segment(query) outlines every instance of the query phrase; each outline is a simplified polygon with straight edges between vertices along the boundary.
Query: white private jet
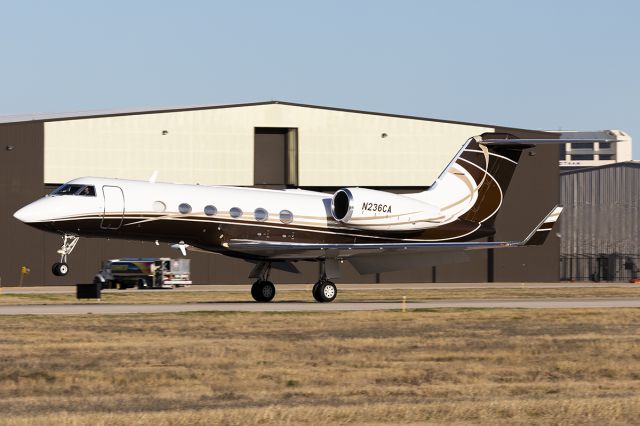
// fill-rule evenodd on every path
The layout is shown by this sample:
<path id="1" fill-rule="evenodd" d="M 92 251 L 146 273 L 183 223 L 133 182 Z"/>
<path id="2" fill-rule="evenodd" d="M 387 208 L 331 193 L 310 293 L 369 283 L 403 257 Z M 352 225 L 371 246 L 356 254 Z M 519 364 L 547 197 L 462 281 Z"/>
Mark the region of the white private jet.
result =
<path id="1" fill-rule="evenodd" d="M 356 187 L 343 188 L 331 194 L 295 189 L 276 190 L 236 187 L 189 185 L 141 181 L 88 177 L 78 178 L 64 184 L 49 194 L 17 211 L 14 216 L 21 221 L 39 229 L 64 235 L 59 260 L 52 268 L 55 275 L 66 275 L 68 271 L 67 259 L 81 236 L 159 241 L 172 244 L 185 255 L 187 248 L 223 254 L 256 263 L 249 277 L 255 280 L 251 292 L 255 301 L 268 302 L 275 296 L 275 286 L 269 279 L 271 267 L 296 273 L 295 261 L 312 261 L 321 263 L 319 280 L 312 289 L 313 297 L 319 302 L 332 302 L 338 293 L 332 280 L 340 276 L 340 263 L 348 261 L 361 273 L 387 272 L 417 265 L 431 265 L 461 261 L 466 250 L 500 248 L 543 244 L 563 208 L 556 205 L 534 230 L 521 241 L 488 242 L 472 241 L 495 234 L 494 221 L 522 151 L 538 144 L 565 142 L 573 140 L 517 139 L 509 135 L 486 134 L 468 139 L 431 187 L 421 192 L 403 195 Z"/>

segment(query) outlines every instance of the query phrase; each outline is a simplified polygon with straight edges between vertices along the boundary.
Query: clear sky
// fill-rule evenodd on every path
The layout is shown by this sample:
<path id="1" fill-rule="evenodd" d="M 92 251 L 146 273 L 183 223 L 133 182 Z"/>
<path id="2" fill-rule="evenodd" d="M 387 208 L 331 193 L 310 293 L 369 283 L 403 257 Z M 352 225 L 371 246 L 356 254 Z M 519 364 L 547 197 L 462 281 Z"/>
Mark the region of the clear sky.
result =
<path id="1" fill-rule="evenodd" d="M 0 115 L 152 107 L 164 107 L 278 100 L 537 129 L 565 129 L 584 130 L 621 129 L 634 136 L 634 159 L 640 159 L 640 1 L 505 1 L 391 1 L 361 0 L 283 1 L 189 1 L 149 0 L 69 1 L 0 0 Z"/>

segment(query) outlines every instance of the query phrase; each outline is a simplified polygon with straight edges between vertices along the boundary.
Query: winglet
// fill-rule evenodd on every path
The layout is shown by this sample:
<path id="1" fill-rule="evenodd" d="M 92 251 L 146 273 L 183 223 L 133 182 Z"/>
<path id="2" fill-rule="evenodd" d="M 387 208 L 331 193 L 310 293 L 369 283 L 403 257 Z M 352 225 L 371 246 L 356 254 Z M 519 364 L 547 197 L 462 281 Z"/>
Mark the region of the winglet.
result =
<path id="1" fill-rule="evenodd" d="M 563 209 L 561 205 L 556 205 L 545 217 L 521 243 L 522 246 L 533 246 L 542 245 L 552 230 L 555 223 L 558 219 Z"/>

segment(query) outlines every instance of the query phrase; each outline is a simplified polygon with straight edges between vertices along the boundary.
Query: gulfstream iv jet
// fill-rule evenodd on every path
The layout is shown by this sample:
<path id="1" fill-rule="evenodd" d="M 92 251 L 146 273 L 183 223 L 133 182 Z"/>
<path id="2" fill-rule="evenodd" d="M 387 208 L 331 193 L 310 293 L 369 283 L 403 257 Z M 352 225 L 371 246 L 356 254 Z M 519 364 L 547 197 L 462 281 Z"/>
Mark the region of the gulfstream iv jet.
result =
<path id="1" fill-rule="evenodd" d="M 67 260 L 81 236 L 156 241 L 172 244 L 185 254 L 187 250 L 203 250 L 243 259 L 256 264 L 249 277 L 255 280 L 251 292 L 255 301 L 268 302 L 275 296 L 275 286 L 269 279 L 271 268 L 297 272 L 295 261 L 320 262 L 320 276 L 312 291 L 317 302 L 332 302 L 338 293 L 332 280 L 339 277 L 341 263 L 350 262 L 359 273 L 384 272 L 408 268 L 413 265 L 436 264 L 458 261 L 470 250 L 516 247 L 542 244 L 560 215 L 562 207 L 549 205 L 550 211 L 531 232 L 520 241 L 487 242 L 478 240 L 495 234 L 494 222 L 522 152 L 539 144 L 566 142 L 572 140 L 518 139 L 510 135 L 487 134 L 467 140 L 433 185 L 424 191 L 403 195 L 357 187 L 342 188 L 331 194 L 296 189 L 274 190 L 238 187 L 188 185 L 116 179 L 84 177 L 67 182 L 46 196 L 17 211 L 14 216 L 22 222 L 45 231 L 61 234 L 63 240 L 59 261 L 52 268 L 55 275 L 66 275 L 69 269 Z"/>

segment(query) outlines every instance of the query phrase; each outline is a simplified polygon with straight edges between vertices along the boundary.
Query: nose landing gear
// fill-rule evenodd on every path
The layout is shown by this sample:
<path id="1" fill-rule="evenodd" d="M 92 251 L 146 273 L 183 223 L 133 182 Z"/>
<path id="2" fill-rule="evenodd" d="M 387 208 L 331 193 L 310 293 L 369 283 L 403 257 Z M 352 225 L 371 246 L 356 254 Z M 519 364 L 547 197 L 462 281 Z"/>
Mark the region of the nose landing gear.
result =
<path id="1" fill-rule="evenodd" d="M 64 276 L 68 274 L 69 268 L 67 263 L 67 259 L 68 255 L 72 252 L 76 245 L 79 239 L 79 236 L 64 234 L 62 247 L 56 252 L 60 254 L 60 262 L 57 262 L 52 265 L 52 271 L 55 276 Z"/>
<path id="2" fill-rule="evenodd" d="M 63 276 L 67 275 L 69 269 L 67 263 L 61 262 L 57 262 L 52 265 L 52 271 L 55 276 Z"/>

